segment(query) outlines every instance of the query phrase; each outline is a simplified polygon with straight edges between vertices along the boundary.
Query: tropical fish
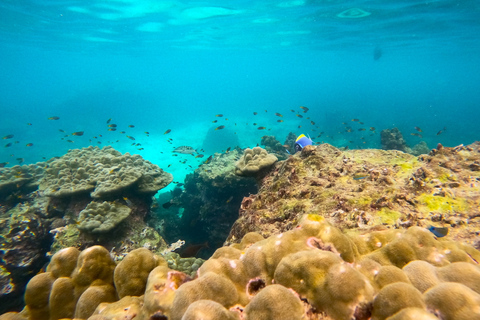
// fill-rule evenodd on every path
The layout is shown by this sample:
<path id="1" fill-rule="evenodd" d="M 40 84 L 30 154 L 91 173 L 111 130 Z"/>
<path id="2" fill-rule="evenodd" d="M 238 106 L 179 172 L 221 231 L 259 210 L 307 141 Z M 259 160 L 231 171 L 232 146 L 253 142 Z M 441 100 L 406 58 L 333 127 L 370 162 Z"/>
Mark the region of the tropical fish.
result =
<path id="1" fill-rule="evenodd" d="M 369 127 L 370 131 L 375 131 L 375 127 L 370 127 L 370 129 Z"/>
<path id="2" fill-rule="evenodd" d="M 255 115 L 259 114 L 257 112 L 253 112 L 254 116 Z"/>
<path id="3" fill-rule="evenodd" d="M 214 130 L 220 130 L 226 128 L 224 127 L 226 126 L 222 125 L 218 127 Z"/>
<path id="4" fill-rule="evenodd" d="M 315 122 L 314 121 L 310 121 L 312 125 L 315 125 Z"/>
<path id="5" fill-rule="evenodd" d="M 0 168 L 4 168 L 5 166 L 9 164 L 9 162 L 3 162 L 1 163 L 0 164 Z"/>
<path id="6" fill-rule="evenodd" d="M 304 110 L 304 114 L 305 113 L 310 110 L 309 109 L 309 108 L 302 106 L 299 107 Z"/>
<path id="7" fill-rule="evenodd" d="M 431 232 L 437 237 L 443 237 L 447 235 L 449 231 L 448 227 L 435 227 L 430 225 L 427 229 Z"/>
<path id="8" fill-rule="evenodd" d="M 267 128 L 262 126 L 257 128 L 259 130 L 263 130 Z"/>
<path id="9" fill-rule="evenodd" d="M 445 131 L 446 131 L 446 127 L 445 126 L 442 130 L 438 131 L 436 135 L 439 135 Z"/>
<path id="10" fill-rule="evenodd" d="M 67 142 L 71 143 L 75 143 L 74 142 L 73 140 L 67 140 Z M 99 140 L 98 143 L 101 143 Z"/>
<path id="11" fill-rule="evenodd" d="M 204 156 L 204 154 L 198 154 L 198 155 L 194 157 L 196 158 L 203 158 Z"/>
<path id="12" fill-rule="evenodd" d="M 196 152 L 196 151 L 193 147 L 189 146 L 180 146 L 173 150 L 174 153 L 187 154 L 192 154 Z"/>
<path id="13" fill-rule="evenodd" d="M 218 115 L 214 115 L 217 117 L 223 117 L 223 114 L 216 114 Z"/>
<path id="14" fill-rule="evenodd" d="M 109 124 L 111 122 L 112 118 L 109 118 L 106 123 Z"/>
<path id="15" fill-rule="evenodd" d="M 356 173 L 355 175 L 354 173 L 353 179 L 356 180 L 360 180 L 364 179 L 370 175 L 366 173 Z"/>
<path id="16" fill-rule="evenodd" d="M 217 123 L 218 121 L 219 120 L 216 120 L 212 121 L 212 123 Z"/>
<path id="17" fill-rule="evenodd" d="M 299 114 L 296 114 L 297 117 L 302 118 L 303 118 L 303 116 Z"/>
<path id="18" fill-rule="evenodd" d="M 57 116 L 51 116 L 53 117 L 49 117 L 48 120 L 57 120 L 61 119 Z"/>
<path id="19" fill-rule="evenodd" d="M 6 140 L 4 139 L 10 139 L 14 137 L 14 135 L 12 134 L 11 134 L 4 136 L 2 139 Z"/>
<path id="20" fill-rule="evenodd" d="M 277 120 L 277 122 L 282 123 L 280 122 L 284 122 L 284 121 L 280 119 L 281 120 Z"/>
<path id="21" fill-rule="evenodd" d="M 132 125 L 128 125 L 129 128 L 134 128 L 136 126 Z"/>
<path id="22" fill-rule="evenodd" d="M 63 129 L 59 129 L 58 131 L 64 133 L 65 131 Z"/>
<path id="23" fill-rule="evenodd" d="M 205 248 L 209 248 L 208 243 L 209 242 L 204 242 L 206 243 L 198 244 L 194 244 L 184 247 L 181 248 L 178 252 L 180 256 L 180 257 L 185 258 L 191 257 L 195 257 L 201 249 Z"/>
<path id="24" fill-rule="evenodd" d="M 76 132 L 72 133 L 72 135 L 77 136 L 82 136 L 84 133 L 84 131 L 79 131 L 81 132 Z"/>
<path id="25" fill-rule="evenodd" d="M 226 149 L 226 153 L 228 153 L 231 149 L 231 147 L 229 147 Z"/>
<path id="26" fill-rule="evenodd" d="M 411 133 L 412 136 L 416 136 L 420 138 L 422 138 L 422 135 L 418 133 Z"/>
<path id="27" fill-rule="evenodd" d="M 112 128 L 116 128 L 118 126 L 115 124 L 109 124 L 108 127 Z"/>
<path id="28" fill-rule="evenodd" d="M 413 128 L 419 132 L 422 132 L 422 129 L 418 127 L 415 127 Z"/>
<path id="29" fill-rule="evenodd" d="M 171 129 L 169 129 L 165 131 L 164 134 L 167 134 L 171 132 Z"/>
<path id="30" fill-rule="evenodd" d="M 307 137 L 303 134 L 302 134 L 296 139 L 295 146 L 295 152 L 301 151 L 305 146 L 314 144 L 313 143 L 313 141 L 308 137 Z"/>
<path id="31" fill-rule="evenodd" d="M 31 123 L 27 123 L 27 125 L 31 126 L 33 124 Z"/>
<path id="32" fill-rule="evenodd" d="M 366 129 L 364 128 L 359 128 L 358 131 L 366 131 Z"/>
<path id="33" fill-rule="evenodd" d="M 133 205 L 132 201 L 127 198 L 128 197 L 123 197 L 123 199 L 126 203 L 128 207 L 134 206 Z"/>
<path id="34" fill-rule="evenodd" d="M 114 128 L 109 128 L 108 131 L 115 131 L 118 129 Z M 125 133 L 124 131 L 123 133 Z"/>
<path id="35" fill-rule="evenodd" d="M 33 143 L 27 143 L 26 146 L 29 147 L 33 146 Z"/>
<path id="36" fill-rule="evenodd" d="M 275 113 L 276 116 L 283 117 L 283 115 L 279 113 Z"/>
<path id="37" fill-rule="evenodd" d="M 353 118 L 355 119 L 350 120 L 353 122 L 359 122 L 359 119 Z"/>
<path id="38" fill-rule="evenodd" d="M 210 156 L 202 163 L 207 164 L 213 159 L 213 155 Z"/>
<path id="39" fill-rule="evenodd" d="M 132 140 L 134 140 L 136 139 L 132 136 L 126 135 L 126 137 Z"/>

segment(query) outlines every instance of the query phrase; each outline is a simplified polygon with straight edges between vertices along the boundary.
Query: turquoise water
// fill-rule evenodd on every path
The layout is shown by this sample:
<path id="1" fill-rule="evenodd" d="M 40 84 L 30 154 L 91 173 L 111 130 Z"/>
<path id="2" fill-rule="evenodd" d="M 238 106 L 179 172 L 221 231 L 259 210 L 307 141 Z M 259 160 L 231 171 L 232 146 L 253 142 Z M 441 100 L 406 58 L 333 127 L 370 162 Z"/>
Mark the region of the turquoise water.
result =
<path id="1" fill-rule="evenodd" d="M 447 146 L 470 143 L 479 139 L 480 99 L 480 4 L 476 1 L 237 1 L 227 8 L 224 1 L 155 1 L 151 0 L 71 1 L 1 1 L 0 6 L 0 137 L 15 135 L 10 139 L 0 140 L 0 163 L 31 163 L 63 155 L 69 149 L 97 145 L 111 145 L 122 152 L 137 153 L 174 175 L 174 180 L 180 182 L 213 152 L 225 150 L 237 141 L 240 147 L 254 147 L 264 135 L 274 135 L 283 143 L 289 132 L 309 134 L 317 143 L 328 142 L 338 147 L 361 148 L 380 148 L 380 130 L 398 127 L 411 147 L 424 139 L 432 149 L 439 142 Z M 187 155 L 174 156 L 172 149 L 183 145 L 195 147 L 204 158 Z M 110 117 L 118 130 L 108 131 L 107 121 Z M 413 127 L 421 127 L 422 138 L 412 135 L 419 132 Z M 226 128 L 212 131 L 207 139 L 207 131 L 220 126 Z M 85 133 L 81 136 L 70 135 L 80 131 Z M 306 114 L 300 106 L 308 107 Z"/>

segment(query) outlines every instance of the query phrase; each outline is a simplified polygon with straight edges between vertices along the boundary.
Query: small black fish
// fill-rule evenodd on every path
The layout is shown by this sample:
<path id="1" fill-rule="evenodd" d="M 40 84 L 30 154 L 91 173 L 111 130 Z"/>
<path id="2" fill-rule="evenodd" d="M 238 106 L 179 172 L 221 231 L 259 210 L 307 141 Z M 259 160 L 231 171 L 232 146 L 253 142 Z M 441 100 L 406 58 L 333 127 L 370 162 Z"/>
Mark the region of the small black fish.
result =
<path id="1" fill-rule="evenodd" d="M 167 202 L 163 204 L 162 205 L 163 208 L 165 209 L 169 209 L 173 204 L 170 200 L 169 202 Z"/>
<path id="2" fill-rule="evenodd" d="M 450 230 L 446 227 L 435 227 L 430 225 L 427 229 L 433 233 L 436 237 L 443 237 L 447 235 L 449 231 Z"/>

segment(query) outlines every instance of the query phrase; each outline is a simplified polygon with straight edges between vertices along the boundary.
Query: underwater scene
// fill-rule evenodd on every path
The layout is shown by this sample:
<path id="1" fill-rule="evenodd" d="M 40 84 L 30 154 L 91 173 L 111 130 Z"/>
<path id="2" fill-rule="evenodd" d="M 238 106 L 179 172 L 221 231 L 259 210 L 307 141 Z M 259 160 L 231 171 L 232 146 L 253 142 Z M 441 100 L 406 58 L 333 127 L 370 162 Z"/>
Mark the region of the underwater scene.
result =
<path id="1" fill-rule="evenodd" d="M 480 319 L 480 11 L 478 1 L 376 1 L 301 0 L 271 1 L 85 0 L 0 1 L 0 320 L 119 319 L 152 320 L 333 320 Z"/>

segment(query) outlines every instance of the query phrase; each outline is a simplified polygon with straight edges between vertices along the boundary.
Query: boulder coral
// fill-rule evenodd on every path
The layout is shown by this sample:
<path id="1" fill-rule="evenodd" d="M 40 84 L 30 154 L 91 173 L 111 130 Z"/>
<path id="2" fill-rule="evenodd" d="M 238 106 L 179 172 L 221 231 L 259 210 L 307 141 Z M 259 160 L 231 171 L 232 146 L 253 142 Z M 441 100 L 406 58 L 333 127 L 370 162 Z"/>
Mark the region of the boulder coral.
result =
<path id="1" fill-rule="evenodd" d="M 452 241 L 435 238 L 428 230 L 416 227 L 391 233 L 391 230 L 377 231 L 371 237 L 354 233 L 344 233 L 319 215 L 310 214 L 302 217 L 295 229 L 263 239 L 259 234 L 249 233 L 242 241 L 219 249 L 198 271 L 194 280 L 181 272 L 169 269 L 165 261 L 145 249 L 134 250 L 118 265 L 111 259 L 107 250 L 96 245 L 79 253 L 76 249 L 66 249 L 55 254 L 46 272 L 35 276 L 27 286 L 26 309 L 20 313 L 2 315 L 0 319 L 79 319 L 102 320 L 123 318 L 143 320 L 156 319 L 184 320 L 189 319 L 241 319 L 252 320 L 305 319 L 360 320 L 373 319 L 377 320 L 408 319 L 478 319 L 480 296 L 478 284 L 480 252 L 469 246 Z M 371 245 L 372 239 L 383 241 L 380 246 Z M 402 256 L 400 260 L 393 256 L 392 251 Z M 76 260 L 75 268 L 70 260 Z"/>
<path id="2" fill-rule="evenodd" d="M 275 155 L 269 153 L 264 149 L 259 147 L 255 147 L 252 149 L 248 148 L 244 150 L 243 156 L 240 159 L 235 166 L 235 174 L 240 176 L 261 178 L 272 166 L 278 159 Z"/>

